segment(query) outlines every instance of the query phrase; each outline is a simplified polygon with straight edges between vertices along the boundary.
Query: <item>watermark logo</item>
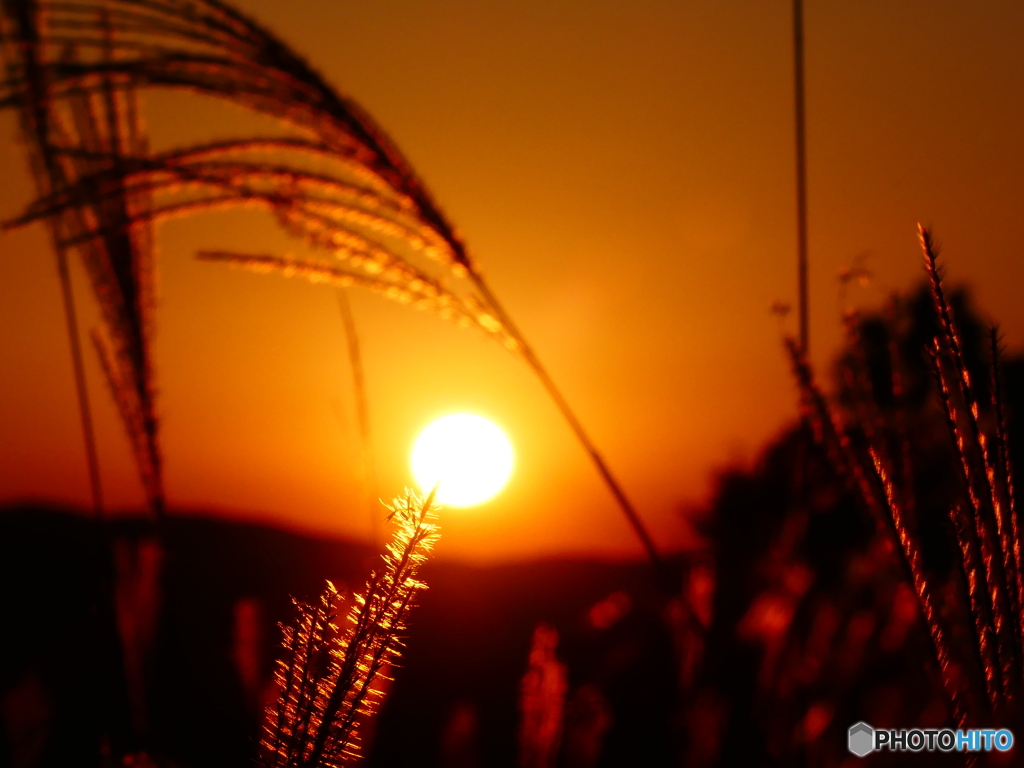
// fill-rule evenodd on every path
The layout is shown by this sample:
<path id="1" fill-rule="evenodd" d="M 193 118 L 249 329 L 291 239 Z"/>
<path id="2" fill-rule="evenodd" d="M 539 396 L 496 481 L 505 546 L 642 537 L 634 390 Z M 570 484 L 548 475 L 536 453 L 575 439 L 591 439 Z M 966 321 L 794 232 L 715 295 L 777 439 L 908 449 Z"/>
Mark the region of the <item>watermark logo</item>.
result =
<path id="1" fill-rule="evenodd" d="M 1004 752 L 1012 748 L 1014 741 L 1013 733 L 1006 729 L 974 729 L 970 730 L 932 729 L 876 729 L 864 722 L 858 722 L 848 729 L 848 750 L 857 757 L 864 757 L 874 751 L 888 750 L 898 752 L 909 751 L 913 752 L 938 750 L 944 752 L 957 751 L 976 752 L 993 750 Z"/>
<path id="2" fill-rule="evenodd" d="M 859 757 L 863 757 L 870 753 L 874 748 L 874 729 L 870 726 L 863 722 L 859 722 L 850 727 L 848 734 L 848 747 L 850 752 Z"/>

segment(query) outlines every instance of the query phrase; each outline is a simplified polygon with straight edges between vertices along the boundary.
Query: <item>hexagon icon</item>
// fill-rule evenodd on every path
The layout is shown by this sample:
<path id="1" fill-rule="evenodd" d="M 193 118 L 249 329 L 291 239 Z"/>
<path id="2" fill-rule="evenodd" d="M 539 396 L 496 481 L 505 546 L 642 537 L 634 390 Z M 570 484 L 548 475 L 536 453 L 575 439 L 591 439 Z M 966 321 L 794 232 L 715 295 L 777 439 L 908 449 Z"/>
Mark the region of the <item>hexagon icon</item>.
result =
<path id="1" fill-rule="evenodd" d="M 848 747 L 850 752 L 859 757 L 863 757 L 873 751 L 873 728 L 864 722 L 859 722 L 849 728 L 848 735 Z"/>

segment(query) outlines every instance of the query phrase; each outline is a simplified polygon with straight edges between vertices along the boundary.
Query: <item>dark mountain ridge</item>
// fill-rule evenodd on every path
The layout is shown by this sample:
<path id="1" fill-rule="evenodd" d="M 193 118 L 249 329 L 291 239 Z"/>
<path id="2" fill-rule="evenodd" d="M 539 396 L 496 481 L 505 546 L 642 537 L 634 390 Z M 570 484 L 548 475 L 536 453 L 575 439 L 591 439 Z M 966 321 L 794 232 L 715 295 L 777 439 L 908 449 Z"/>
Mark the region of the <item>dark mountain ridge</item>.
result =
<path id="1" fill-rule="evenodd" d="M 170 516 L 158 539 L 152 525 L 141 519 L 114 519 L 103 527 L 68 510 L 23 506 L 0 509 L 0 586 L 7 622 L 0 644 L 0 687 L 5 705 L 3 764 L 31 766 L 99 765 L 97 755 L 144 749 L 174 764 L 195 768 L 252 765 L 261 709 L 274 693 L 271 676 L 281 622 L 292 618 L 291 598 L 315 599 L 328 578 L 340 588 L 359 590 L 379 556 L 365 544 L 293 533 L 262 525 L 193 515 Z M 648 752 L 651 766 L 668 760 L 668 711 L 674 687 L 663 671 L 673 668 L 671 642 L 660 615 L 664 608 L 646 563 L 609 563 L 553 558 L 541 561 L 482 566 L 440 561 L 428 563 L 421 574 L 430 587 L 413 615 L 403 659 L 367 751 L 371 766 L 451 764 L 445 756 L 453 719 L 471 712 L 472 728 L 461 736 L 484 765 L 515 765 L 519 680 L 525 671 L 533 629 L 542 621 L 560 632 L 558 655 L 568 664 L 570 690 L 599 683 L 616 713 L 606 744 L 612 754 L 617 739 Z M 592 607 L 616 592 L 627 596 L 624 618 L 601 629 L 590 620 Z M 120 662 L 118 648 L 137 664 Z"/>

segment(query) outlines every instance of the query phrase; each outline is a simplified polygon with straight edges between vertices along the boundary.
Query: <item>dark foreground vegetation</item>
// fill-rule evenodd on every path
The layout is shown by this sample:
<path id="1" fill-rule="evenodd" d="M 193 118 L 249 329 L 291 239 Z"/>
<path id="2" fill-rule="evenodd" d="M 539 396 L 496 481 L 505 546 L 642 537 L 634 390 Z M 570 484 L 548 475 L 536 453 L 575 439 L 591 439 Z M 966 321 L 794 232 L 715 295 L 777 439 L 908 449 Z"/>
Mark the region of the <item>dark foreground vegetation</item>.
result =
<path id="1" fill-rule="evenodd" d="M 170 517 L 166 530 L 161 584 L 153 581 L 156 544 L 144 528 L 129 522 L 110 524 L 115 562 L 96 560 L 105 545 L 92 521 L 62 511 L 21 507 L 0 514 L 0 554 L 6 627 L 0 652 L 5 708 L 5 759 L 12 765 L 97 765 L 102 734 L 107 734 L 112 752 L 126 748 L 142 725 L 153 756 L 179 766 L 251 766 L 263 707 L 275 696 L 270 675 L 280 633 L 275 623 L 292 619 L 291 595 L 312 598 L 322 590 L 324 578 L 357 589 L 378 557 L 370 548 L 344 541 L 309 538 L 265 527 L 194 517 Z M 644 755 L 652 765 L 671 764 L 670 714 L 675 701 L 672 640 L 646 564 L 618 565 L 566 560 L 486 567 L 433 562 L 423 570 L 430 587 L 412 621 L 404 660 L 367 750 L 371 765 L 516 765 L 520 681 L 526 671 L 535 627 L 541 622 L 558 629 L 557 656 L 569 663 L 569 686 L 608 720 L 602 742 L 618 765 L 623 754 Z M 124 673 L 103 661 L 106 647 L 121 637 L 145 652 L 143 700 L 127 707 Z M 102 619 L 112 613 L 97 602 L 110 578 L 141 625 L 116 629 Z M 101 691 L 123 705 L 112 719 Z M 102 677 L 116 669 L 117 685 Z"/>

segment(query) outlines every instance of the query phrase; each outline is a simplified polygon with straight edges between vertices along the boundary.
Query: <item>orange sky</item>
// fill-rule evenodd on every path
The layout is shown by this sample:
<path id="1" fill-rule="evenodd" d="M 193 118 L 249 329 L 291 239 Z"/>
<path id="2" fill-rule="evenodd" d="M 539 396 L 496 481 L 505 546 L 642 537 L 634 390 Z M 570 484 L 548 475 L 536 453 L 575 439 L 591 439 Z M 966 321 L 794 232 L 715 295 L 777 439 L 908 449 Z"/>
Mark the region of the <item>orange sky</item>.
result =
<path id="1" fill-rule="evenodd" d="M 238 3 L 303 53 L 338 89 L 359 101 L 394 138 L 464 235 L 494 288 L 563 389 L 665 549 L 685 541 L 681 510 L 705 497 L 716 467 L 750 459 L 796 413 L 795 397 L 769 304 L 795 298 L 791 22 L 789 2 L 558 2 L 507 4 L 476 2 L 379 2 L 245 0 Z M 1023 261 L 1016 252 L 1024 190 L 1024 9 L 1019 3 L 805 2 L 812 348 L 819 369 L 828 362 L 839 340 L 838 272 L 864 253 L 875 282 L 850 298 L 866 306 L 920 278 L 914 222 L 931 223 L 945 251 L 951 280 L 969 279 L 984 310 L 1000 321 L 1011 348 L 1024 346 Z M 159 227 L 159 302 L 156 356 L 169 499 L 175 508 L 244 514 L 301 528 L 364 536 L 369 527 L 343 333 L 332 289 L 195 262 L 198 247 L 285 253 L 290 245 L 271 220 L 251 211 L 172 221 Z M 516 446 L 518 465 L 506 491 L 485 506 L 445 513 L 442 555 L 475 559 L 519 557 L 559 551 L 638 555 L 640 548 L 554 407 L 524 365 L 490 340 L 376 296 L 351 294 L 363 341 L 382 497 L 409 484 L 408 451 L 419 429 L 453 409 L 479 412 L 502 425 Z M 84 506 L 88 493 L 53 256 L 43 227 L 0 235 L 0 354 L 0 502 L 40 498 Z M 148 97 L 146 118 L 156 147 L 253 122 L 242 113 L 188 96 Z M 121 428 L 92 355 L 89 364 L 106 494 L 116 508 L 136 507 L 143 498 Z M 0 216 L 10 217 L 30 200 L 31 189 L 12 114 L 0 115 Z M 80 273 L 77 282 L 85 327 L 96 324 L 97 314 Z"/>

